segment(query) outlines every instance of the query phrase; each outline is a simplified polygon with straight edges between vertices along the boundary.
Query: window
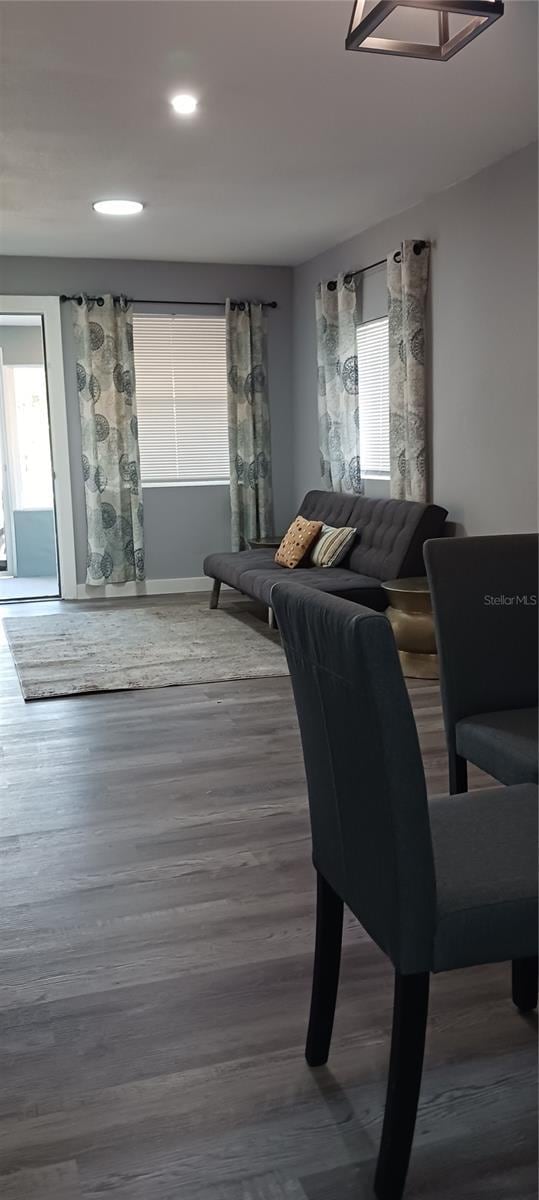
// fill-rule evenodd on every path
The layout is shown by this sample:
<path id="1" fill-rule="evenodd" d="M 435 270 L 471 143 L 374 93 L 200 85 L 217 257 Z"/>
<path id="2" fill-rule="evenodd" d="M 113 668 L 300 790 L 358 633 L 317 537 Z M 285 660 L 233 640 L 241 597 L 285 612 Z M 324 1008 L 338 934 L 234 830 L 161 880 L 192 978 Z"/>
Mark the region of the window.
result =
<path id="1" fill-rule="evenodd" d="M 359 393 L 360 451 L 362 475 L 384 478 L 389 477 L 389 375 L 388 352 L 388 318 L 384 317 L 358 326 L 357 332 L 358 380 Z"/>
<path id="2" fill-rule="evenodd" d="M 133 314 L 137 404 L 142 483 L 229 482 L 225 317 L 203 316 Z"/>

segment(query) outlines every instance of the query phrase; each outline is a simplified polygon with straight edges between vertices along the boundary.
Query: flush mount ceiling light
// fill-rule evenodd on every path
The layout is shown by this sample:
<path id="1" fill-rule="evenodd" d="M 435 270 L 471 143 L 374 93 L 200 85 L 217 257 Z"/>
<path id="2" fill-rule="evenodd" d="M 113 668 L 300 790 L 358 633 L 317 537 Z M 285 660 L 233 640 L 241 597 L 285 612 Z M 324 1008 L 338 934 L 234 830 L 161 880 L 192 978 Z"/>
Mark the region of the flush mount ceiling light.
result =
<path id="1" fill-rule="evenodd" d="M 116 199 L 107 199 L 98 201 L 93 203 L 93 209 L 97 212 L 103 214 L 117 216 L 122 216 L 133 215 L 141 212 L 144 206 L 141 202 L 132 200 Z"/>
<path id="2" fill-rule="evenodd" d="M 504 14 L 503 0 L 356 0 L 346 41 L 346 49 L 430 59 L 436 61 L 447 61 L 481 32 Z M 383 24 L 383 36 L 373 35 Z"/>
<path id="3" fill-rule="evenodd" d="M 171 99 L 171 104 L 175 111 L 180 115 L 192 115 L 196 110 L 198 105 L 198 101 L 196 97 L 190 94 L 183 93 L 175 96 Z"/>

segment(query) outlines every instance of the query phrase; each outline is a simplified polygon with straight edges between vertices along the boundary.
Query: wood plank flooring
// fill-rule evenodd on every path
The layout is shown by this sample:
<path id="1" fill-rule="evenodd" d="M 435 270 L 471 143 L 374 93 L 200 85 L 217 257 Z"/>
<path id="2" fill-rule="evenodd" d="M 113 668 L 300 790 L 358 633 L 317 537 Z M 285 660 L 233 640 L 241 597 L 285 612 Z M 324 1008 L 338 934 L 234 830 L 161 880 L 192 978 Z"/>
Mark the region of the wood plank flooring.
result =
<path id="1" fill-rule="evenodd" d="M 346 922 L 342 980 L 330 1065 L 310 1073 L 303 1058 L 313 938 L 314 893 L 302 761 L 289 681 L 285 678 L 70 698 L 23 704 L 8 649 L 0 646 L 0 1195 L 3 1200 L 271 1200 L 369 1200 L 383 1108 L 392 1001 L 392 970 L 353 920 Z M 407 1193 L 409 1200 L 531 1200 L 535 1195 L 535 1021 L 519 1018 L 510 1002 L 509 970 L 506 966 L 455 972 L 434 979 L 420 1112 Z M 419 681 L 410 685 L 431 793 L 446 789 L 446 759 L 437 684 Z M 53 604 L 26 606 L 26 612 L 58 612 Z M 474 785 L 490 782 L 476 771 Z"/>

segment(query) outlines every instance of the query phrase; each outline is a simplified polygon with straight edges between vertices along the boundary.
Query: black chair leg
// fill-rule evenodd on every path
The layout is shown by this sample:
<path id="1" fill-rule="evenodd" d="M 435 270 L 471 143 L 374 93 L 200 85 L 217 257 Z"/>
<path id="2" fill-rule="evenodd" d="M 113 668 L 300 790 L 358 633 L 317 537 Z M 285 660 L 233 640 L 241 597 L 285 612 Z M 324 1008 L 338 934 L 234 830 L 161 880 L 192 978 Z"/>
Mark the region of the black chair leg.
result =
<path id="1" fill-rule="evenodd" d="M 305 1054 L 308 1065 L 316 1067 L 326 1063 L 329 1055 L 338 986 L 342 942 L 343 902 L 323 877 L 317 871 L 317 899 L 315 952 L 310 1013 Z"/>
<path id="2" fill-rule="evenodd" d="M 450 749 L 449 754 L 449 790 L 451 795 L 465 793 L 468 789 L 467 766 L 467 761 Z"/>
<path id="3" fill-rule="evenodd" d="M 216 609 L 218 605 L 219 598 L 221 586 L 221 581 L 217 579 L 214 579 L 210 599 L 209 605 L 210 609 Z"/>
<path id="4" fill-rule="evenodd" d="M 404 976 L 396 972 L 391 1052 L 383 1128 L 374 1186 L 376 1195 L 380 1200 L 400 1200 L 404 1189 L 413 1139 L 422 1073 L 428 1006 L 430 977 L 428 973 Z"/>
<path id="5" fill-rule="evenodd" d="M 537 1007 L 538 999 L 538 957 L 532 957 L 512 961 L 512 998 L 515 1005 L 521 1013 L 528 1013 Z"/>

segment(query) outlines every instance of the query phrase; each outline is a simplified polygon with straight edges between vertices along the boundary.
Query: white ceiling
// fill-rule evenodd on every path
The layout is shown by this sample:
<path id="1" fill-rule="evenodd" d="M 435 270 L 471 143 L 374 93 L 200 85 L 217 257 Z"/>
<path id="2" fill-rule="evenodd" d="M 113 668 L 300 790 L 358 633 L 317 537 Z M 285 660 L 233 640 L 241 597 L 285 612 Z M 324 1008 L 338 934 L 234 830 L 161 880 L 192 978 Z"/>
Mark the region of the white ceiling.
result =
<path id="1" fill-rule="evenodd" d="M 537 132 L 536 0 L 507 0 L 505 16 L 446 64 L 343 51 L 352 0 L 53 0 L 1 3 L 0 120 L 3 134 L 0 251 L 10 254 L 295 264 L 446 187 L 535 139 Z M 124 219 L 97 216 L 90 206 L 95 198 L 116 196 L 140 197 L 147 207 L 141 216 Z M 200 96 L 200 112 L 187 122 L 175 116 L 166 98 L 184 89 Z"/>

